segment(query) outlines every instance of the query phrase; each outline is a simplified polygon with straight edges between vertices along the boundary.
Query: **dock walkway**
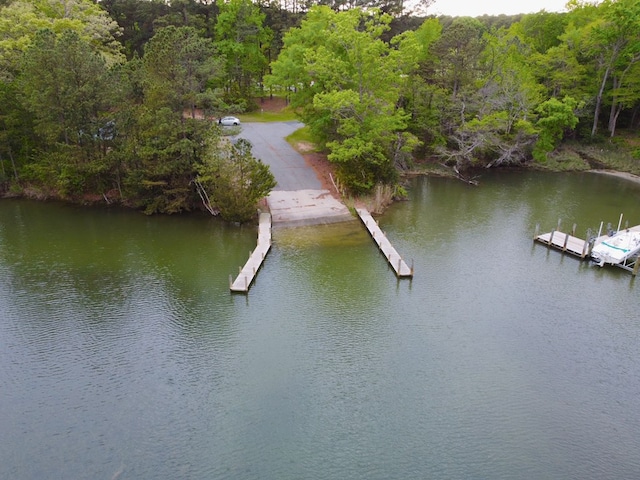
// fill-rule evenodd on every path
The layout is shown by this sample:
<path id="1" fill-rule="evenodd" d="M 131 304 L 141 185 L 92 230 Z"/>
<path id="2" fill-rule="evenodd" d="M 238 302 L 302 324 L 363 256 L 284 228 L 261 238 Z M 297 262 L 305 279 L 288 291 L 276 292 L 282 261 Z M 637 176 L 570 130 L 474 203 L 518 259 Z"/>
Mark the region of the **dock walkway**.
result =
<path id="1" fill-rule="evenodd" d="M 593 244 L 590 244 L 588 240 L 582 239 L 560 231 L 554 231 L 534 236 L 534 240 L 569 254 L 579 257 L 583 259 L 590 254 L 591 248 Z"/>
<path id="2" fill-rule="evenodd" d="M 232 283 L 230 279 L 230 291 L 235 292 L 247 293 L 249 289 L 255 278 L 255 277 L 271 247 L 271 215 L 268 213 L 261 213 L 259 219 L 257 246 L 251 254 L 249 258 L 237 277 Z"/>
<path id="3" fill-rule="evenodd" d="M 410 268 L 391 244 L 376 222 L 367 210 L 362 208 L 356 209 L 358 215 L 383 254 L 394 271 L 397 277 L 413 277 L 413 268 Z"/>
<path id="4" fill-rule="evenodd" d="M 610 238 L 610 234 L 601 235 L 603 227 L 603 222 L 600 226 L 599 236 L 592 237 L 587 239 L 582 239 L 574 236 L 576 225 L 573 226 L 572 234 L 565 233 L 560 230 L 560 219 L 558 222 L 558 229 L 547 233 L 537 234 L 539 226 L 536 226 L 536 233 L 534 236 L 534 240 L 556 249 L 564 253 L 576 256 L 583 260 L 590 257 L 594 246 L 598 245 Z M 618 264 L 613 265 L 631 272 L 635 276 L 640 272 L 640 259 L 635 255 Z M 640 225 L 632 227 L 625 227 L 625 229 L 640 232 Z M 622 223 L 622 217 L 621 215 L 617 231 L 619 231 Z"/>

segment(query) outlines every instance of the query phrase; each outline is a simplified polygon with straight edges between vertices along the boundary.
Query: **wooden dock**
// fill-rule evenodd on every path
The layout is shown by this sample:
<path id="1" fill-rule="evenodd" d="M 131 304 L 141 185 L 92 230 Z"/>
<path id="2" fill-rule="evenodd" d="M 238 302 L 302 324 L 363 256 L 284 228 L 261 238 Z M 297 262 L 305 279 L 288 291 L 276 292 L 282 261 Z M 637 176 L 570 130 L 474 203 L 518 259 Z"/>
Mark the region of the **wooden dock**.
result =
<path id="1" fill-rule="evenodd" d="M 584 259 L 590 257 L 593 247 L 607 240 L 610 236 L 609 234 L 601 235 L 603 226 L 601 223 L 599 235 L 586 240 L 576 237 L 572 234 L 563 233 L 559 230 L 554 230 L 548 233 L 538 234 L 537 231 L 539 227 L 537 225 L 534 240 L 539 242 L 568 254 Z M 640 272 L 640 258 L 637 256 L 633 256 L 621 263 L 612 265 L 631 272 L 634 277 Z M 640 225 L 632 227 L 624 227 L 630 230 L 640 231 Z M 560 226 L 560 222 L 558 222 L 558 227 Z M 575 233 L 575 224 L 573 230 Z"/>
<path id="2" fill-rule="evenodd" d="M 594 243 L 563 232 L 554 230 L 548 233 L 541 234 L 534 237 L 534 240 L 561 251 L 578 257 L 582 259 L 586 258 L 590 253 Z"/>
<path id="3" fill-rule="evenodd" d="M 236 279 L 233 282 L 230 275 L 230 288 L 231 292 L 247 293 L 257 274 L 265 258 L 271 247 L 271 215 L 268 213 L 261 213 L 259 219 L 258 236 L 256 248 L 251 252 L 250 256 L 245 265 L 240 271 Z"/>
<path id="4" fill-rule="evenodd" d="M 393 269 L 397 277 L 401 278 L 405 277 L 413 277 L 413 267 L 409 267 L 391 244 L 369 212 L 365 209 L 360 208 L 356 210 L 361 220 L 373 239 L 377 244 L 380 250 L 384 255 L 390 265 Z"/>

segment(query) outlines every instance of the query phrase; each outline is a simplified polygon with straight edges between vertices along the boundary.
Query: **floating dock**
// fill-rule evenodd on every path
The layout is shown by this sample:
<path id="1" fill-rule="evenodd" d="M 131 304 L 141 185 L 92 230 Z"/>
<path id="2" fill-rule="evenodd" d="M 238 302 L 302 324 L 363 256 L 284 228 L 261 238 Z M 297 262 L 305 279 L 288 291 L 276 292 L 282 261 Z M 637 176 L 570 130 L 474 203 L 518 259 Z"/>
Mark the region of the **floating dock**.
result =
<path id="1" fill-rule="evenodd" d="M 261 213 L 259 219 L 257 246 L 251 253 L 249 258 L 243 268 L 241 268 L 236 280 L 232 281 L 230 276 L 230 288 L 231 292 L 247 293 L 257 274 L 265 258 L 271 247 L 271 215 L 268 213 Z"/>
<path id="2" fill-rule="evenodd" d="M 569 234 L 554 230 L 548 233 L 541 234 L 534 237 L 535 240 L 546 245 L 557 249 L 565 253 L 579 257 L 582 259 L 586 258 L 590 253 L 594 243 L 579 238 Z"/>
<path id="3" fill-rule="evenodd" d="M 536 232 L 533 240 L 565 253 L 578 257 L 583 260 L 589 258 L 593 247 L 605 241 L 611 234 L 601 235 L 603 226 L 602 222 L 598 235 L 586 239 L 582 239 L 575 236 L 576 225 L 574 223 L 571 234 L 562 232 L 560 229 L 561 222 L 559 219 L 557 228 L 548 233 L 538 234 L 539 225 L 536 226 Z M 628 271 L 637 276 L 640 267 L 640 263 L 637 256 L 620 263 L 613 265 Z M 625 228 L 632 230 L 640 231 L 640 226 L 630 227 Z M 617 229 L 621 229 L 622 215 Z"/>
<path id="4" fill-rule="evenodd" d="M 409 267 L 391 244 L 369 212 L 365 209 L 360 208 L 356 210 L 361 220 L 365 226 L 394 271 L 397 277 L 402 278 L 413 277 L 413 267 Z"/>

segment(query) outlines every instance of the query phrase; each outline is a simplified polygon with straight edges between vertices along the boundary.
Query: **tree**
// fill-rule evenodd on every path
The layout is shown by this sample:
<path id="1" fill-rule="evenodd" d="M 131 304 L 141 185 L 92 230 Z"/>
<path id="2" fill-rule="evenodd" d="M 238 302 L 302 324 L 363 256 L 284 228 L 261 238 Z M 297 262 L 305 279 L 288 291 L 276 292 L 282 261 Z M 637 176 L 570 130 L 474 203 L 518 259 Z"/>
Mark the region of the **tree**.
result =
<path id="1" fill-rule="evenodd" d="M 114 83 L 121 85 L 120 103 L 114 114 L 118 134 L 108 155 L 113 180 L 124 201 L 144 209 L 145 213 L 173 213 L 193 209 L 197 202 L 197 196 L 191 184 L 196 166 L 203 156 L 210 125 L 209 121 L 195 119 L 195 109 L 204 105 L 216 96 L 207 90 L 207 82 L 218 72 L 211 41 L 199 37 L 191 27 L 176 27 L 171 26 L 160 30 L 147 45 L 145 57 L 129 62 L 127 66 L 114 73 Z"/>
<path id="2" fill-rule="evenodd" d="M 216 55 L 211 41 L 200 37 L 192 27 L 178 27 L 170 26 L 162 29 L 148 42 L 143 59 L 144 75 L 145 103 L 151 108 L 169 107 L 173 111 L 180 114 L 187 110 L 194 119 L 197 108 L 217 109 L 220 95 L 209 87 L 210 83 L 221 77 L 223 68 L 220 58 Z"/>
<path id="3" fill-rule="evenodd" d="M 442 34 L 432 48 L 438 63 L 435 72 L 435 80 L 441 86 L 451 92 L 452 99 L 456 97 L 464 88 L 472 85 L 477 75 L 477 70 L 481 54 L 484 48 L 483 34 L 485 29 L 479 20 L 468 17 L 455 18 L 451 25 L 443 30 Z"/>
<path id="4" fill-rule="evenodd" d="M 396 181 L 396 165 L 406 163 L 406 156 L 416 145 L 415 137 L 405 132 L 408 117 L 398 106 L 402 72 L 397 70 L 401 58 L 391 54 L 388 44 L 381 40 L 382 33 L 387 30 L 391 18 L 377 11 L 366 12 L 358 9 L 337 13 L 326 7 L 313 7 L 300 27 L 292 30 L 285 36 L 283 49 L 278 59 L 272 66 L 272 74 L 267 81 L 271 86 L 280 85 L 296 91 L 292 94 L 292 105 L 301 107 L 301 117 L 309 127 L 316 141 L 330 150 L 328 158 L 337 164 L 339 178 L 346 187 L 357 193 L 368 192 L 379 182 L 392 183 Z"/>
<path id="5" fill-rule="evenodd" d="M 42 29 L 47 29 L 57 34 L 74 30 L 83 41 L 88 43 L 100 53 L 108 64 L 113 64 L 123 60 L 120 43 L 116 39 L 120 32 L 117 23 L 111 19 L 107 13 L 90 0 L 67 0 L 59 2 L 50 2 L 46 0 L 18 0 L 0 8 L 0 67 L 0 71 L 10 78 L 16 75 L 21 57 L 33 41 L 37 32 Z"/>
<path id="6" fill-rule="evenodd" d="M 205 154 L 205 146 L 209 133 L 209 126 L 206 122 L 189 118 L 185 118 L 166 107 L 151 110 L 143 104 L 136 109 L 132 122 L 127 126 L 126 139 L 112 155 L 112 163 L 124 165 L 125 177 L 122 183 L 122 191 L 126 201 L 144 210 L 146 214 L 161 213 L 173 213 L 192 210 L 197 203 L 197 195 L 191 184 L 196 172 L 196 167 L 202 160 Z"/>
<path id="7" fill-rule="evenodd" d="M 549 95 L 553 97 L 560 97 L 564 95 L 572 95 L 583 98 L 588 97 L 588 90 L 585 88 L 587 69 L 577 58 L 575 49 L 570 48 L 568 43 L 564 42 L 561 44 L 550 48 L 544 53 L 534 53 L 531 57 L 532 64 L 536 71 L 536 75 L 541 84 L 545 86 Z"/>
<path id="8" fill-rule="evenodd" d="M 533 151 L 533 156 L 536 161 L 543 162 L 546 160 L 546 154 L 554 150 L 561 139 L 565 130 L 575 128 L 578 122 L 578 118 L 574 112 L 579 106 L 577 101 L 570 97 L 565 97 L 561 101 L 553 97 L 539 105 L 536 111 L 539 116 L 536 126 L 538 130 L 538 140 Z"/>
<path id="9" fill-rule="evenodd" d="M 525 162 L 530 156 L 530 149 L 536 138 L 535 131 L 530 119 L 534 108 L 540 101 L 542 87 L 537 83 L 529 62 L 530 48 L 521 38 L 517 29 L 504 29 L 484 34 L 478 45 L 477 31 L 473 23 L 464 22 L 456 28 L 452 43 L 443 39 L 438 44 L 438 53 L 447 44 L 455 45 L 454 52 L 463 44 L 464 39 L 477 47 L 483 45 L 482 51 L 473 56 L 454 54 L 450 79 L 442 87 L 449 86 L 447 91 L 454 92 L 443 104 L 441 116 L 442 136 L 447 142 L 433 146 L 434 150 L 458 172 L 469 167 L 492 167 L 507 164 Z M 438 70 L 448 64 L 436 63 L 436 75 Z"/>
<path id="10" fill-rule="evenodd" d="M 218 208 L 222 217 L 227 220 L 240 223 L 248 221 L 255 217 L 258 201 L 267 195 L 276 185 L 276 181 L 268 166 L 264 164 L 253 156 L 251 152 L 252 146 L 246 139 L 240 139 L 234 144 L 225 141 L 216 136 L 212 136 L 209 145 L 208 154 L 198 168 L 197 185 L 206 204 L 209 200 Z"/>
<path id="11" fill-rule="evenodd" d="M 265 54 L 270 45 L 272 34 L 270 30 L 264 26 L 265 16 L 256 5 L 249 0 L 231 0 L 225 1 L 217 0 L 219 12 L 215 32 L 216 47 L 226 59 L 226 74 L 225 89 L 228 102 L 239 104 L 241 109 L 244 102 L 244 109 L 253 96 L 257 82 L 261 81 L 267 67 L 267 58 Z"/>
<path id="12" fill-rule="evenodd" d="M 397 49 L 391 53 L 396 57 L 402 80 L 399 103 L 410 116 L 408 131 L 415 135 L 426 145 L 439 144 L 443 142 L 440 129 L 440 123 L 441 107 L 446 100 L 446 91 L 434 82 L 434 68 L 436 61 L 433 52 L 433 46 L 438 40 L 442 33 L 442 25 L 438 19 L 427 19 L 416 31 L 408 31 L 398 35 L 391 40 L 391 44 Z"/>
<path id="13" fill-rule="evenodd" d="M 0 191 L 11 183 L 18 183 L 20 179 L 20 172 L 23 165 L 29 157 L 35 142 L 33 131 L 32 115 L 25 108 L 19 98 L 20 93 L 15 82 L 6 82 L 0 81 Z"/>
<path id="14" fill-rule="evenodd" d="M 612 136 L 615 131 L 615 126 L 619 114 L 618 110 L 629 103 L 629 90 L 623 93 L 624 103 L 620 104 L 617 95 L 632 78 L 627 75 L 635 63 L 640 62 L 640 3 L 636 0 L 606 0 L 596 7 L 592 5 L 577 5 L 572 12 L 572 16 L 590 19 L 589 23 L 582 30 L 582 48 L 587 51 L 587 56 L 592 62 L 599 83 L 595 92 L 593 120 L 591 136 L 597 135 L 601 112 L 608 97 L 611 105 L 608 128 Z"/>
<path id="15" fill-rule="evenodd" d="M 543 10 L 537 13 L 529 14 L 523 16 L 519 23 L 518 28 L 523 37 L 527 39 L 527 43 L 538 53 L 546 53 L 550 48 L 559 46 L 561 42 L 560 38 L 564 31 L 568 21 L 568 15 L 563 13 L 547 12 Z"/>
<path id="16" fill-rule="evenodd" d="M 101 155 L 99 131 L 108 120 L 108 85 L 106 81 L 107 66 L 103 57 L 97 52 L 73 30 L 66 30 L 58 37 L 50 29 L 39 31 L 24 57 L 18 82 L 22 96 L 22 102 L 33 118 L 35 132 L 40 138 L 38 167 L 43 168 L 37 176 L 39 182 L 57 179 L 56 187 L 62 194 L 75 194 L 96 186 L 95 162 Z M 47 179 L 42 176 L 50 175 L 52 179 Z"/>
<path id="17" fill-rule="evenodd" d="M 144 45 L 152 38 L 156 31 L 156 21 L 169 12 L 169 4 L 161 0 L 147 0 L 143 1 L 135 0 L 100 0 L 100 4 L 109 14 L 114 21 L 116 21 L 122 33 L 119 39 L 124 47 L 127 58 L 131 60 L 134 56 L 143 57 Z"/>

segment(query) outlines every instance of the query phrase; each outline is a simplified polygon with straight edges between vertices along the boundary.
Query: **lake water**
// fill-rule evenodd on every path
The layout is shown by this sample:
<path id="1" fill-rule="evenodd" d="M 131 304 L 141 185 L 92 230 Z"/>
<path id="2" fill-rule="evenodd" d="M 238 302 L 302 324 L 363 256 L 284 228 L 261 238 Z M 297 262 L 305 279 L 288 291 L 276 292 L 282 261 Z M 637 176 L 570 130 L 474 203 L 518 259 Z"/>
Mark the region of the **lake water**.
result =
<path id="1" fill-rule="evenodd" d="M 634 225 L 640 224 L 640 186 L 617 178 L 592 174 L 504 173 L 484 175 L 478 188 L 450 179 L 424 178 L 411 182 L 410 201 L 396 204 L 379 220 L 382 228 L 415 271 L 415 279 L 398 281 L 359 223 L 274 231 L 274 245 L 248 296 L 229 294 L 229 274 L 236 274 L 256 242 L 256 228 L 230 226 L 202 216 L 146 217 L 137 213 L 8 200 L 0 201 L 0 478 L 131 479 L 515 479 L 633 479 L 640 473 L 640 284 L 626 271 L 584 263 L 532 242 L 536 222 L 549 232 L 561 217 L 566 228 L 577 222 L 577 236 L 598 228 L 601 220 L 617 225 L 620 212 Z"/>

